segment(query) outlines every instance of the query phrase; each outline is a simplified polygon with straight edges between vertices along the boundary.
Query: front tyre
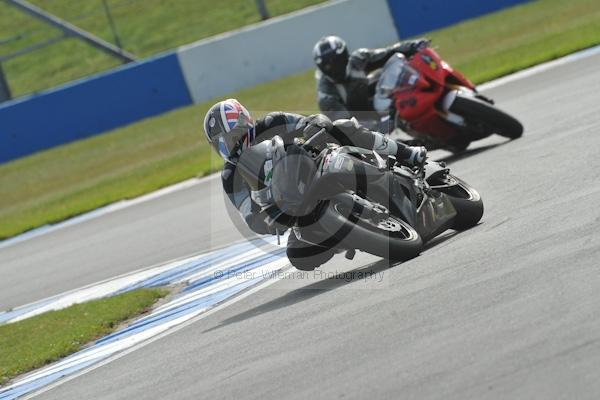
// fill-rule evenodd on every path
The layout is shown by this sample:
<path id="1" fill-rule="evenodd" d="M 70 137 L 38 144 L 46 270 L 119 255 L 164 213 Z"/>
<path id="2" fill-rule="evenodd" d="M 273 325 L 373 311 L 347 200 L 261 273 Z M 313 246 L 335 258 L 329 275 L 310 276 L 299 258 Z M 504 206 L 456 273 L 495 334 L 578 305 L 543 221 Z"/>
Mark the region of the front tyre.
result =
<path id="1" fill-rule="evenodd" d="M 383 215 L 377 218 L 356 212 L 353 208 L 352 203 L 348 201 L 349 196 L 345 199 L 333 198 L 323 212 L 319 220 L 320 225 L 339 243 L 339 247 L 350 249 L 358 249 L 383 258 L 398 261 L 407 260 L 418 256 L 423 247 L 423 242 L 417 231 L 411 226 L 400 218 L 390 214 Z"/>
<path id="2" fill-rule="evenodd" d="M 434 189 L 447 195 L 450 201 L 456 210 L 457 214 L 450 229 L 459 230 L 465 230 L 477 225 L 483 216 L 484 208 L 480 194 L 473 188 L 465 182 L 449 173 L 443 177 L 437 178 L 430 184 Z"/>
<path id="3" fill-rule="evenodd" d="M 522 136 L 524 130 L 523 126 L 518 120 L 506 113 L 498 109 L 491 104 L 473 97 L 458 94 L 450 107 L 451 111 L 462 116 L 466 119 L 467 123 L 477 130 L 486 130 L 511 139 L 516 139 Z"/>

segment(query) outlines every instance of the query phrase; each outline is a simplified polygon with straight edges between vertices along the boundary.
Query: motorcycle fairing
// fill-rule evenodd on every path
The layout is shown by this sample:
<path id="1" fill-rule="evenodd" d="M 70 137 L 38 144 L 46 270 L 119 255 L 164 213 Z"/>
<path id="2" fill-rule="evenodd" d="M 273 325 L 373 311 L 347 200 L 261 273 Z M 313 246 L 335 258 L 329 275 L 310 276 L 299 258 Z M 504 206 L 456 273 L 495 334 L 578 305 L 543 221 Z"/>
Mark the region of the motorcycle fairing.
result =
<path id="1" fill-rule="evenodd" d="M 453 219 L 456 215 L 456 211 L 449 199 L 445 194 L 435 191 L 428 191 L 418 187 L 414 183 L 414 176 L 409 176 L 409 172 L 397 169 L 397 173 L 391 174 L 393 180 L 391 193 L 393 202 L 395 206 L 410 225 L 414 227 L 424 240 L 428 240 L 449 228 Z M 443 172 L 444 170 L 438 167 L 436 162 L 435 167 L 429 168 L 429 163 L 426 167 L 426 177 L 431 177 Z M 408 198 L 412 199 L 407 202 Z"/>
<path id="2" fill-rule="evenodd" d="M 446 195 L 435 191 L 430 191 L 425 197 L 419 208 L 417 209 L 416 216 L 417 220 L 414 226 L 425 242 L 438 235 L 450 227 L 453 219 L 457 215 L 456 210 Z"/>
<path id="3" fill-rule="evenodd" d="M 456 211 L 446 195 L 435 191 L 424 191 L 414 185 L 415 175 L 408 171 L 394 173 L 388 170 L 384 171 L 357 156 L 362 156 L 368 158 L 373 156 L 373 151 L 349 146 L 344 146 L 330 153 L 326 169 L 321 171 L 321 176 L 312 183 L 319 187 L 316 192 L 319 199 L 330 198 L 341 192 L 348 190 L 363 194 L 368 198 L 380 203 L 389 209 L 393 214 L 400 215 L 426 240 L 435 236 L 448 228 L 456 215 Z M 426 166 L 426 177 L 431 177 L 447 170 L 436 163 Z"/>
<path id="4" fill-rule="evenodd" d="M 419 79 L 412 90 L 399 90 L 394 92 L 394 107 L 399 117 L 407 122 L 406 127 L 408 133 L 419 138 L 446 143 L 459 133 L 459 127 L 448 120 L 446 113 L 439 103 L 447 90 L 462 87 L 475 90 L 475 86 L 459 72 L 452 69 L 447 63 L 442 60 L 434 49 L 426 48 L 417 53 L 409 62 L 410 67 L 419 72 Z"/>

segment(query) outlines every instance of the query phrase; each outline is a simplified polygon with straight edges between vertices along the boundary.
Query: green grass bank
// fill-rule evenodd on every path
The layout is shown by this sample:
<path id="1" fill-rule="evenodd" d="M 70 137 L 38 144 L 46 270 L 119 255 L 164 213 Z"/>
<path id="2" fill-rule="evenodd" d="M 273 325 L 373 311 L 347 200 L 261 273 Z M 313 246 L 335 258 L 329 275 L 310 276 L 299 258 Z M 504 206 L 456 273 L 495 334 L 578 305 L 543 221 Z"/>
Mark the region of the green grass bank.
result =
<path id="1" fill-rule="evenodd" d="M 123 48 L 137 56 L 143 58 L 198 40 L 260 21 L 260 16 L 254 1 L 242 0 L 231 0 L 225 3 L 220 3 L 209 0 L 107 0 L 118 36 Z M 2 66 L 14 97 L 38 91 L 117 66 L 120 62 L 75 38 L 68 38 L 49 46 L 4 62 Z M 7 55 L 26 47 L 60 35 L 60 31 L 19 11 L 0 0 L 0 55 Z M 33 4 L 111 43 L 115 42 L 102 1 L 60 0 L 28 0 Z M 281 15 L 325 1 L 321 0 L 265 0 L 265 5 L 272 16 Z"/>
<path id="2" fill-rule="evenodd" d="M 79 350 L 93 340 L 113 332 L 121 323 L 146 311 L 160 298 L 165 296 L 169 291 L 161 289 L 139 289 L 116 296 L 105 298 L 71 306 L 61 310 L 49 312 L 13 323 L 0 325 L 0 386 L 14 377 L 65 357 Z"/>

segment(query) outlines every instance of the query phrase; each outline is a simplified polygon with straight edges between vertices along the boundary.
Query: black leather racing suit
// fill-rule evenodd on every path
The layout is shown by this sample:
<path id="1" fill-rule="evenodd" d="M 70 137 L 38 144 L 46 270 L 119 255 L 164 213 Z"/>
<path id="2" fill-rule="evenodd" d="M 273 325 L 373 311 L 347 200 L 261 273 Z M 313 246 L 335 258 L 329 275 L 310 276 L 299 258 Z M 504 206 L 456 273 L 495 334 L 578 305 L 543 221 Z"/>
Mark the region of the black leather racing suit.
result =
<path id="1" fill-rule="evenodd" d="M 272 112 L 256 122 L 254 144 L 269 139 L 276 135 L 280 136 L 286 144 L 292 144 L 295 137 L 302 137 L 307 127 L 312 125 L 318 130 L 326 125 L 332 142 L 337 142 L 343 145 L 353 145 L 359 147 L 376 150 L 380 153 L 396 155 L 400 159 L 407 158 L 411 151 L 404 145 L 388 139 L 380 133 L 371 131 L 362 126 L 355 120 L 339 120 L 332 123 L 329 119 L 321 115 L 306 117 L 302 115 L 282 112 Z M 240 175 L 236 173 L 236 165 L 226 161 L 221 176 L 224 190 L 232 203 L 238 210 L 250 229 L 259 234 L 275 234 L 269 228 L 265 221 L 266 215 L 260 212 L 259 206 L 252 201 L 250 188 Z M 327 261 L 335 253 L 330 249 L 318 248 L 299 241 L 292 232 L 288 240 L 287 255 L 293 265 L 300 269 L 313 269 Z M 298 250 L 301 250 L 302 259 L 297 259 Z"/>
<path id="2" fill-rule="evenodd" d="M 259 213 L 258 205 L 252 201 L 250 194 L 250 189 L 248 185 L 239 174 L 236 174 L 236 165 L 228 162 L 225 162 L 221 177 L 224 190 L 232 203 L 238 210 L 251 230 L 257 233 L 264 234 L 270 233 L 265 222 L 266 215 Z M 268 113 L 264 118 L 257 120 L 255 127 L 255 138 L 254 143 L 258 143 L 271 138 L 277 135 L 281 137 L 286 144 L 292 143 L 295 137 L 301 137 L 304 127 L 301 122 L 305 117 L 301 115 L 297 114 L 278 112 Z"/>
<path id="3" fill-rule="evenodd" d="M 321 112 L 333 120 L 355 116 L 361 120 L 368 119 L 373 110 L 372 99 L 376 82 L 370 82 L 369 73 L 383 67 L 386 61 L 395 53 L 401 53 L 408 57 L 412 56 L 417 50 L 419 46 L 428 41 L 421 39 L 409 41 L 404 41 L 385 48 L 371 49 L 362 48 L 354 51 L 350 55 L 346 71 L 346 80 L 337 83 L 317 69 L 316 73 L 318 106 Z"/>

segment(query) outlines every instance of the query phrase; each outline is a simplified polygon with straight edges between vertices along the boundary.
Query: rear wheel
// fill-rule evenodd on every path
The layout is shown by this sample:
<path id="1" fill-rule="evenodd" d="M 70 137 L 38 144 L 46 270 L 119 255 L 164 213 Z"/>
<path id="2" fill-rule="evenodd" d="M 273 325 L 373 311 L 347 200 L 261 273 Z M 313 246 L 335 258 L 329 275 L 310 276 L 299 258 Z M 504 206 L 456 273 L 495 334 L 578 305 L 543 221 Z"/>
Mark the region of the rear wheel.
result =
<path id="1" fill-rule="evenodd" d="M 481 219 L 483 215 L 484 209 L 483 203 L 480 194 L 473 188 L 465 182 L 454 176 L 450 174 L 435 179 L 430 185 L 436 190 L 446 194 L 456 210 L 457 214 L 452 224 L 451 228 L 457 230 L 463 230 L 468 229 L 476 225 Z"/>
<path id="2" fill-rule="evenodd" d="M 523 132 L 523 126 L 518 120 L 488 103 L 479 99 L 467 96 L 461 96 L 459 93 L 456 97 L 450 108 L 451 111 L 462 116 L 467 120 L 467 124 L 472 126 L 476 131 L 486 131 L 486 133 L 496 133 L 507 138 L 514 139 L 521 137 Z"/>
<path id="3" fill-rule="evenodd" d="M 319 220 L 320 225 L 340 243 L 340 247 L 362 250 L 374 255 L 393 260 L 405 260 L 415 257 L 421 252 L 423 245 L 422 239 L 415 229 L 399 217 L 385 212 L 378 214 L 371 212 L 357 212 L 353 206 L 351 194 L 341 201 L 339 197 L 332 199 Z"/>

